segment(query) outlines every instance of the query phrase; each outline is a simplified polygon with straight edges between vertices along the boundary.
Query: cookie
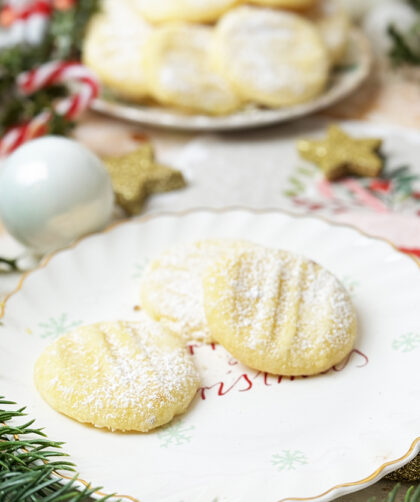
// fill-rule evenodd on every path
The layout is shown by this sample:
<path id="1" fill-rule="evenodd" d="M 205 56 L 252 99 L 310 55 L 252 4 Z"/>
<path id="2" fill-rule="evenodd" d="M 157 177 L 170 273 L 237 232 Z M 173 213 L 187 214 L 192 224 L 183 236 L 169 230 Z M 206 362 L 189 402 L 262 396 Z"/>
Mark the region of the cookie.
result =
<path id="1" fill-rule="evenodd" d="M 149 315 L 162 323 L 186 342 L 195 341 L 210 343 L 214 340 L 208 328 L 204 312 L 203 301 L 202 276 L 209 265 L 228 249 L 249 247 L 254 245 L 244 241 L 215 239 L 177 245 L 165 251 L 148 265 L 142 277 L 140 289 L 140 303 Z"/>
<path id="2" fill-rule="evenodd" d="M 303 10 L 311 7 L 316 4 L 317 0 L 249 0 L 249 3 L 255 4 L 257 5 L 278 8 L 296 10 Z"/>
<path id="3" fill-rule="evenodd" d="M 152 31 L 152 27 L 134 10 L 125 1 L 117 2 L 108 0 L 105 4 L 105 11 L 95 15 L 89 24 L 83 45 L 82 56 L 83 63 L 94 71 L 102 83 L 117 95 L 130 100 L 140 101 L 148 94 L 147 83 L 143 67 L 144 48 L 147 40 Z"/>
<path id="4" fill-rule="evenodd" d="M 332 274 L 316 263 L 305 258 L 283 251 L 260 248 L 232 250 L 207 270 L 203 280 L 204 290 L 204 305 L 207 321 L 214 338 L 241 362 L 260 371 L 284 375 L 313 375 L 327 370 L 340 361 L 351 351 L 356 335 L 356 316 L 350 297 L 342 285 Z"/>
<path id="5" fill-rule="evenodd" d="M 80 422 L 119 431 L 148 431 L 168 422 L 176 415 L 184 412 L 195 395 L 199 384 L 198 373 L 190 356 L 177 338 L 142 313 L 138 322 L 105 322 L 79 328 L 59 338 L 46 348 L 35 364 L 34 377 L 36 387 L 47 403 L 56 410 Z"/>
<path id="6" fill-rule="evenodd" d="M 211 68 L 208 53 L 212 38 L 212 29 L 204 26 L 181 24 L 172 24 L 157 29 L 150 38 L 146 48 L 145 65 L 150 90 L 153 96 L 161 103 L 171 106 L 180 107 L 186 110 L 215 115 L 229 113 L 239 107 L 240 101 L 228 82 Z"/>
<path id="7" fill-rule="evenodd" d="M 171 21 L 181 21 L 203 23 L 215 21 L 225 12 L 237 4 L 239 0 L 146 0 L 131 0 L 134 7 L 151 22 L 155 23 L 159 23 Z"/>
<path id="8" fill-rule="evenodd" d="M 337 0 L 319 0 L 312 8 L 305 12 L 305 16 L 310 20 L 315 23 L 328 50 L 329 58 L 332 63 L 339 63 L 342 59 L 345 53 L 347 47 L 351 25 L 349 16 Z"/>
<path id="9" fill-rule="evenodd" d="M 238 94 L 245 100 L 253 101 L 261 105 L 272 107 L 289 106 L 307 101 L 320 94 L 327 84 L 329 73 L 329 60 L 327 50 L 318 30 L 311 22 L 296 14 L 279 10 L 247 6 L 243 6 L 232 10 L 221 19 L 216 28 L 211 51 L 211 57 L 214 68 L 230 82 Z"/>

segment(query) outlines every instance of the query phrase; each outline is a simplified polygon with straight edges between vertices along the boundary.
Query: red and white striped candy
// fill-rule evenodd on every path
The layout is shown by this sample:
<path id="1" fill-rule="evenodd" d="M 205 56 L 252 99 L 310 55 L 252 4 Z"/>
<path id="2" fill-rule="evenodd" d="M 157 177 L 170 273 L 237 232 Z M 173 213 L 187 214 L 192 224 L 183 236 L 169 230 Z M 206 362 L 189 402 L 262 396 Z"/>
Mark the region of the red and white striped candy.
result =
<path id="1" fill-rule="evenodd" d="M 6 27 L 10 26 L 14 23 L 27 20 L 31 17 L 36 15 L 46 17 L 50 17 L 52 10 L 51 0 L 35 0 L 35 1 L 23 3 L 23 5 L 19 5 L 19 3 L 10 1 L 8 2 L 4 2 L 3 6 L 0 12 L 0 20 L 2 25 Z"/>
<path id="2" fill-rule="evenodd" d="M 10 47 L 19 43 L 26 43 L 32 45 L 37 45 L 41 42 L 45 35 L 53 9 L 51 0 L 35 0 L 31 1 L 25 0 L 18 0 L 10 1 L 4 2 L 3 6 L 0 10 L 0 23 L 4 29 L 1 30 L 0 43 L 0 47 Z"/>
<path id="3" fill-rule="evenodd" d="M 99 82 L 91 71 L 78 62 L 64 62 L 57 61 L 47 63 L 34 70 L 19 75 L 17 82 L 18 88 L 23 95 L 28 95 L 54 84 L 65 84 L 72 88 L 78 89 L 72 95 L 57 102 L 54 106 L 55 111 L 69 120 L 76 118 L 80 113 L 87 109 L 92 100 L 96 98 L 99 92 Z M 0 157 L 9 154 L 23 143 L 46 133 L 48 129 L 48 123 L 51 118 L 51 113 L 46 111 L 33 118 L 29 123 L 15 127 L 8 131 L 0 141 Z"/>

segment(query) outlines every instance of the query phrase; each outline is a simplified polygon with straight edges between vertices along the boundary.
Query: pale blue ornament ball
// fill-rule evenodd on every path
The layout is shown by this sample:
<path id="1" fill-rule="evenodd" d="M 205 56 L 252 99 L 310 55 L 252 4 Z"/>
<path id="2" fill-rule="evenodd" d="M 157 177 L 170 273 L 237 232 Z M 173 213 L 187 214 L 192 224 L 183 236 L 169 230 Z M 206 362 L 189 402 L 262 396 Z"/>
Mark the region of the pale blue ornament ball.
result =
<path id="1" fill-rule="evenodd" d="M 102 229 L 109 223 L 112 214 L 114 198 L 110 177 L 101 160 L 84 146 L 73 140 L 52 135 L 28 142 L 10 155 L 0 167 L 0 218 L 9 233 L 26 246 L 38 253 L 55 250 L 86 234 Z"/>

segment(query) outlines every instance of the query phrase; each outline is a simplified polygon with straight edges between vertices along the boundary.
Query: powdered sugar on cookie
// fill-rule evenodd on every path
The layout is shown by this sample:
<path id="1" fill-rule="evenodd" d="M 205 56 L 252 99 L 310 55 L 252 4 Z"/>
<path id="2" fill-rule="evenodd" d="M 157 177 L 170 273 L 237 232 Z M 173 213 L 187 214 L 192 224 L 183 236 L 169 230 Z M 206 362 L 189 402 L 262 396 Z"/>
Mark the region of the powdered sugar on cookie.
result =
<path id="1" fill-rule="evenodd" d="M 203 305 L 203 298 L 202 277 L 208 267 L 225 252 L 231 248 L 251 246 L 253 244 L 243 241 L 237 241 L 230 239 L 216 240 L 205 240 L 176 246 L 164 252 L 148 266 L 141 283 L 140 293 L 142 306 L 153 318 L 162 322 L 170 329 L 186 341 L 194 340 L 208 342 L 214 341 L 208 328 Z"/>
<path id="2" fill-rule="evenodd" d="M 146 431 L 168 422 L 175 415 L 184 411 L 195 394 L 199 383 L 198 375 L 192 360 L 178 339 L 145 315 L 141 313 L 139 322 L 108 322 L 79 328 L 75 331 L 59 338 L 42 354 L 35 367 L 35 382 L 42 395 L 51 406 L 61 412 L 80 421 L 115 430 L 131 430 Z"/>
<path id="3" fill-rule="evenodd" d="M 338 280 L 329 272 L 314 262 L 284 251 L 257 248 L 237 252 L 233 251 L 208 271 L 204 280 L 204 301 L 207 320 L 214 337 L 242 362 L 263 371 L 288 375 L 312 374 L 325 370 L 341 360 L 352 347 L 356 331 L 355 312 L 348 294 Z"/>

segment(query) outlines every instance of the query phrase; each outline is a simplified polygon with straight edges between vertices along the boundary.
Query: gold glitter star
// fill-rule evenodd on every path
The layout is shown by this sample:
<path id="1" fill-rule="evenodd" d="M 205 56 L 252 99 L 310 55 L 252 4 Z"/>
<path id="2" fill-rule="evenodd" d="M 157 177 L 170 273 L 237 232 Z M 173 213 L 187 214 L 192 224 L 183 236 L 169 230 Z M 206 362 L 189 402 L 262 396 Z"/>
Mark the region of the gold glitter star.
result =
<path id="1" fill-rule="evenodd" d="M 106 167 L 111 177 L 113 187 L 117 203 L 124 208 L 126 212 L 132 215 L 140 212 L 147 196 L 156 193 L 169 191 L 185 187 L 186 184 L 181 172 L 155 162 L 153 147 L 150 143 L 146 143 L 137 150 L 121 156 L 111 157 L 106 157 L 103 159 Z"/>
<path id="2" fill-rule="evenodd" d="M 383 167 L 383 161 L 377 153 L 383 141 L 377 138 L 361 139 L 352 138 L 336 125 L 331 125 L 328 129 L 326 140 L 313 140 L 303 139 L 298 142 L 297 147 L 300 154 L 303 158 L 319 166 L 328 180 L 335 180 L 345 175 L 352 174 L 360 176 L 375 177 L 379 175 Z"/>

